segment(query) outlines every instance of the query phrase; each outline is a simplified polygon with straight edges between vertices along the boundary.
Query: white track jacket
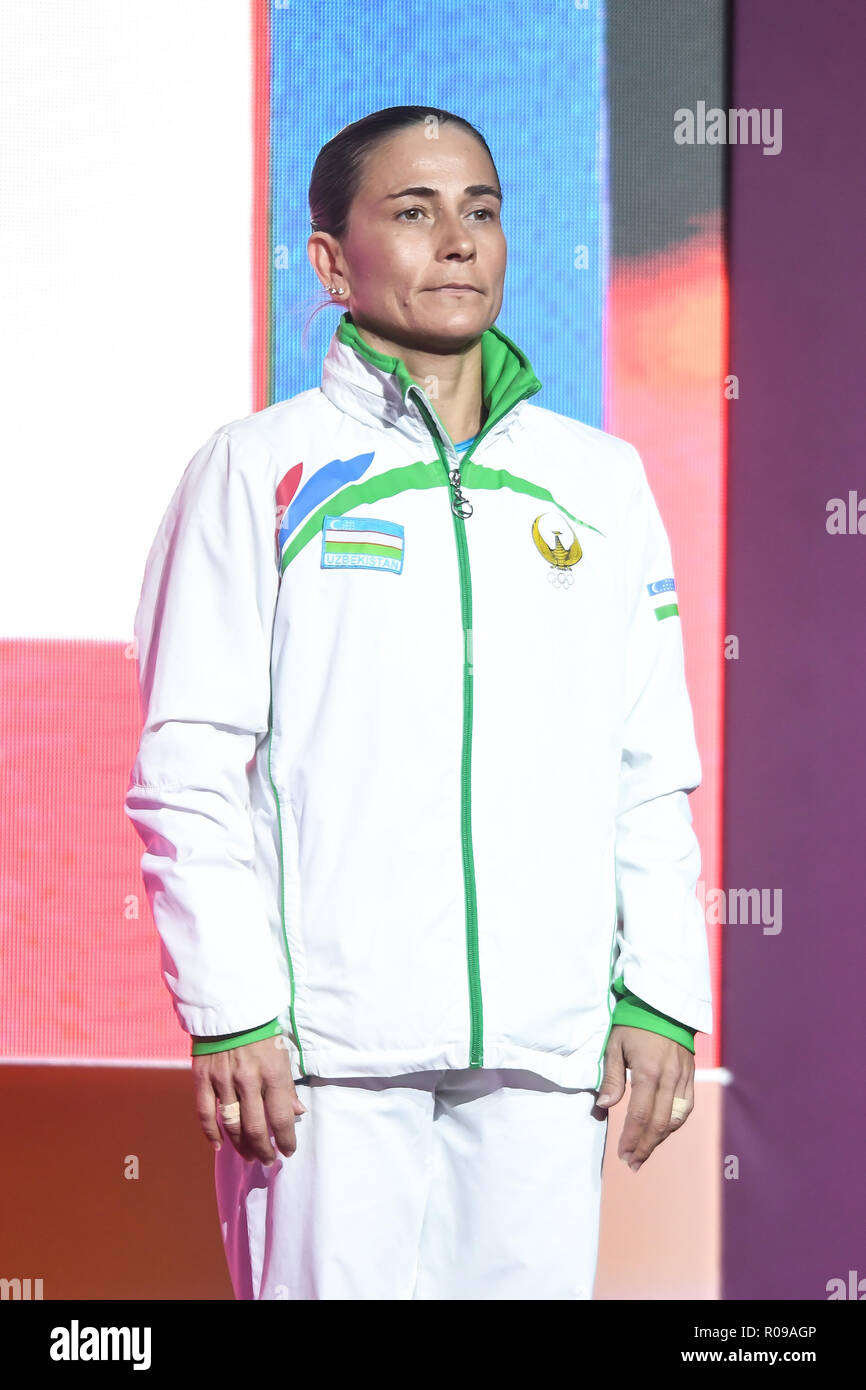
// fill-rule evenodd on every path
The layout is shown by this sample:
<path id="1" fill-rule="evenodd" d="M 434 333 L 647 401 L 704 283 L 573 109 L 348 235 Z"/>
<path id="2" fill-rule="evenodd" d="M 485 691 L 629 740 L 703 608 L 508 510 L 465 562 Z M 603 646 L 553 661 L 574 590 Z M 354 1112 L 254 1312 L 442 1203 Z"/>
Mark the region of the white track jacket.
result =
<path id="1" fill-rule="evenodd" d="M 295 1077 L 387 1075 L 438 1068 L 522 1068 L 569 1087 L 599 1087 L 609 1029 L 629 1000 L 692 1031 L 712 1028 L 708 947 L 696 886 L 701 862 L 687 796 L 701 781 L 669 542 L 637 450 L 617 437 L 530 403 L 540 385 L 524 353 L 495 326 L 481 337 L 485 423 L 462 458 L 436 415 L 435 381 L 413 382 L 402 361 L 373 351 L 346 312 L 335 330 L 318 387 L 218 428 L 186 466 L 149 553 L 135 625 L 143 727 L 124 805 L 145 845 L 141 869 L 161 942 L 164 975 L 183 1029 L 214 1047 L 272 1020 L 287 1040 Z"/>

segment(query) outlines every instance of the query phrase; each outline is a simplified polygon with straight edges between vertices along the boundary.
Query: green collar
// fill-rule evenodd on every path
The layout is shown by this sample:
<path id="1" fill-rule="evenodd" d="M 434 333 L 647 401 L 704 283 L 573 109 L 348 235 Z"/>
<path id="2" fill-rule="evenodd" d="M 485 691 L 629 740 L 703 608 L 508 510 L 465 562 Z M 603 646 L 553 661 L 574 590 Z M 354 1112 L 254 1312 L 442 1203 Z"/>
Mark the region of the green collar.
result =
<path id="1" fill-rule="evenodd" d="M 512 340 L 494 325 L 481 334 L 482 397 L 487 410 L 487 417 L 479 434 L 485 433 L 520 401 L 536 393 L 542 387 L 528 359 Z M 399 383 L 404 402 L 410 388 L 422 389 L 411 377 L 402 359 L 378 352 L 363 339 L 349 312 L 345 310 L 340 319 L 337 330 L 338 339 L 352 348 L 380 371 L 395 376 Z"/>

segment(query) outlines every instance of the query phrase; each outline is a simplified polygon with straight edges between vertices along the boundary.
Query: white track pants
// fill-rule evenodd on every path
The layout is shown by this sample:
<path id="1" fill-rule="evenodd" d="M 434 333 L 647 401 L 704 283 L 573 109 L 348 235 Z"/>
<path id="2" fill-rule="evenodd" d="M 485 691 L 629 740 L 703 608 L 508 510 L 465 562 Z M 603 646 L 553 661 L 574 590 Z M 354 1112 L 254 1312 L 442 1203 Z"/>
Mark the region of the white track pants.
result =
<path id="1" fill-rule="evenodd" d="M 236 1299 L 338 1300 L 461 1299 L 591 1299 L 597 1256 L 602 1167 L 607 1133 L 607 1115 L 594 1107 L 596 1091 L 563 1088 L 527 1070 L 474 1069 L 415 1072 L 398 1076 L 330 1079 L 314 1076 L 296 1089 L 307 1110 L 296 1122 L 297 1151 L 289 1158 L 279 1154 L 272 1168 L 242 1158 L 228 1139 L 215 1157 L 216 1204 Z"/>

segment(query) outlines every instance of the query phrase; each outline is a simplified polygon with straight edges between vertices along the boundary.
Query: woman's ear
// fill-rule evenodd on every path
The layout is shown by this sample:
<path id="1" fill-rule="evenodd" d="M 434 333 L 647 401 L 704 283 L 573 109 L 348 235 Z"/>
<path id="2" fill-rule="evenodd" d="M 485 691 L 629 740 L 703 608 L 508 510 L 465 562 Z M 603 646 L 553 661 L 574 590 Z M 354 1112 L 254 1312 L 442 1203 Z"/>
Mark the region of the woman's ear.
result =
<path id="1" fill-rule="evenodd" d="M 314 231 L 309 236 L 307 246 L 307 255 L 312 267 L 325 290 L 334 283 L 334 276 L 341 277 L 339 266 L 339 245 L 330 233 L 322 231 Z"/>

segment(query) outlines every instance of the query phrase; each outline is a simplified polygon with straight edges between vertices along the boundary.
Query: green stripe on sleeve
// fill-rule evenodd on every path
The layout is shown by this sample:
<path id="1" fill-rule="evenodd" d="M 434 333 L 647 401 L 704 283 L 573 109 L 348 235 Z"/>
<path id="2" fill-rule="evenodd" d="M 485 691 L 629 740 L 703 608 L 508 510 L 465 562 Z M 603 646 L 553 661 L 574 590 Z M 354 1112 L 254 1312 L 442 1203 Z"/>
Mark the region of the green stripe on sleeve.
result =
<path id="1" fill-rule="evenodd" d="M 209 1038 L 192 1037 L 191 1056 L 205 1055 L 226 1050 L 279 1035 L 282 1031 L 278 1018 L 257 1028 L 234 1034 L 222 1035 Z"/>
<path id="2" fill-rule="evenodd" d="M 612 1015 L 611 1026 L 622 1025 L 642 1028 L 671 1038 L 694 1053 L 694 1035 L 696 1030 L 688 1027 L 655 1009 L 626 989 L 621 975 L 613 982 L 613 989 L 619 996 Z"/>

